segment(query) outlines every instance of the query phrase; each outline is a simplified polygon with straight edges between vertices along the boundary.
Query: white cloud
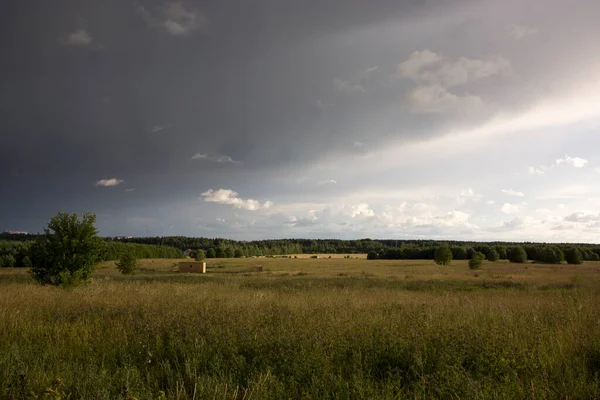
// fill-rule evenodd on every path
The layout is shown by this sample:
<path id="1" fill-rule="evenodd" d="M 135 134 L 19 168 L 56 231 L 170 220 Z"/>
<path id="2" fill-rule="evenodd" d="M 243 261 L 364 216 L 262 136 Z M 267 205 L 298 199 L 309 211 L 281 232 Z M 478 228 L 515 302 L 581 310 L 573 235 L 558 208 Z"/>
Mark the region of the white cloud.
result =
<path id="1" fill-rule="evenodd" d="M 187 10 L 181 2 L 172 2 L 167 5 L 164 12 L 166 19 L 163 23 L 164 28 L 169 34 L 178 36 L 188 34 L 204 25 L 206 21 L 206 17 L 197 10 Z"/>
<path id="2" fill-rule="evenodd" d="M 600 222 L 600 214 L 587 214 L 582 212 L 578 212 L 567 216 L 563 219 L 566 221 L 579 223 L 583 223 Z"/>
<path id="3" fill-rule="evenodd" d="M 531 217 L 524 217 L 520 216 L 508 221 L 504 221 L 499 227 L 491 228 L 490 231 L 510 231 L 523 229 L 528 227 L 532 225 L 534 221 Z"/>
<path id="4" fill-rule="evenodd" d="M 427 50 L 413 52 L 406 61 L 398 65 L 397 71 L 399 76 L 407 78 L 411 78 L 421 84 L 440 86 L 446 88 L 454 86 L 461 85 L 473 80 L 486 78 L 498 74 L 507 73 L 510 69 L 510 62 L 499 56 L 490 57 L 484 60 L 474 59 L 463 57 L 455 61 L 447 59 L 440 55 Z"/>
<path id="5" fill-rule="evenodd" d="M 111 178 L 109 179 L 102 179 L 97 181 L 95 185 L 97 186 L 108 187 L 116 186 L 124 182 L 124 180 L 120 180 L 116 178 Z"/>
<path id="6" fill-rule="evenodd" d="M 160 18 L 155 16 L 140 4 L 135 4 L 137 13 L 150 27 L 157 28 L 161 28 L 169 34 L 175 36 L 186 36 L 205 25 L 207 21 L 205 15 L 198 10 L 194 9 L 186 9 L 180 1 L 176 1 L 167 3 L 162 10 L 162 15 Z"/>
<path id="7" fill-rule="evenodd" d="M 511 196 L 520 197 L 524 197 L 524 193 L 513 189 L 504 189 L 500 191 L 507 195 Z"/>
<path id="8" fill-rule="evenodd" d="M 355 141 L 353 144 L 353 147 L 356 148 L 362 148 L 366 145 L 364 143 L 359 141 Z"/>
<path id="9" fill-rule="evenodd" d="M 152 133 L 158 132 L 169 128 L 173 125 L 166 125 L 162 126 L 156 125 L 158 126 L 154 126 L 151 130 Z"/>
<path id="10" fill-rule="evenodd" d="M 93 39 L 85 29 L 81 28 L 70 34 L 69 34 L 66 40 L 64 40 L 64 44 L 68 45 L 77 46 L 85 46 L 90 45 Z"/>
<path id="11" fill-rule="evenodd" d="M 465 93 L 462 97 L 449 92 L 440 85 L 430 85 L 428 86 L 420 86 L 413 89 L 408 96 L 408 102 L 411 109 L 416 112 L 427 113 L 445 113 L 449 112 L 463 114 L 472 114 L 477 113 L 483 110 L 485 105 L 483 101 L 480 97 Z"/>
<path id="12" fill-rule="evenodd" d="M 317 185 L 336 184 L 337 184 L 337 181 L 332 179 L 331 180 L 327 180 L 319 181 L 318 180 Z"/>
<path id="13" fill-rule="evenodd" d="M 364 93 L 365 89 L 362 85 L 338 78 L 334 78 L 333 83 L 334 87 L 339 91 L 347 94 L 360 93 Z"/>
<path id="14" fill-rule="evenodd" d="M 504 204 L 501 209 L 502 212 L 506 214 L 511 214 L 519 212 L 520 207 L 517 205 L 508 203 L 504 203 Z"/>
<path id="15" fill-rule="evenodd" d="M 545 208 L 539 208 L 534 211 L 537 213 L 550 213 L 551 211 L 549 209 Z"/>
<path id="16" fill-rule="evenodd" d="M 236 164 L 241 162 L 234 160 L 230 157 L 225 155 L 219 156 L 210 156 L 206 154 L 196 153 L 190 158 L 193 160 L 205 160 L 212 161 L 220 163 L 229 163 Z"/>
<path id="17" fill-rule="evenodd" d="M 374 211 L 370 208 L 368 204 L 364 203 L 359 203 L 361 204 L 356 204 L 348 206 L 345 206 L 345 209 L 349 215 L 353 218 L 357 216 L 364 216 L 369 217 L 374 216 Z"/>
<path id="18" fill-rule="evenodd" d="M 456 61 L 445 61 L 438 70 L 423 71 L 417 79 L 423 83 L 440 85 L 446 88 L 464 84 L 471 81 L 490 77 L 496 75 L 506 73 L 510 70 L 510 63 L 504 58 L 498 56 L 484 60 L 469 59 L 463 57 Z"/>
<path id="19" fill-rule="evenodd" d="M 264 208 L 268 209 L 273 206 L 273 202 L 269 201 L 265 202 L 264 205 L 257 201 L 252 199 L 240 199 L 237 192 L 227 189 L 223 189 L 215 190 L 211 189 L 201 194 L 205 202 L 212 202 L 222 204 L 232 205 L 233 207 L 238 209 L 242 208 L 247 210 L 254 211 Z"/>
<path id="20" fill-rule="evenodd" d="M 420 51 L 414 51 L 407 60 L 399 64 L 397 68 L 397 72 L 401 77 L 418 78 L 420 71 L 424 68 L 437 64 L 443 60 L 441 56 L 428 50 L 424 50 Z"/>
<path id="21" fill-rule="evenodd" d="M 569 164 L 576 168 L 581 168 L 585 167 L 586 164 L 588 164 L 588 160 L 578 157 L 570 157 L 570 156 L 566 154 L 564 158 L 560 158 L 556 160 L 556 165 L 567 164 Z"/>
<path id="22" fill-rule="evenodd" d="M 530 36 L 534 35 L 538 33 L 538 29 L 532 27 L 524 26 L 519 26 L 517 25 L 510 28 L 510 35 L 513 39 L 518 40 L 520 40 L 528 36 Z"/>
<path id="23" fill-rule="evenodd" d="M 493 200 L 489 200 L 485 203 L 489 205 L 494 205 L 495 203 L 495 201 Z"/>
<path id="24" fill-rule="evenodd" d="M 533 167 L 529 167 L 528 170 L 529 174 L 531 175 L 535 175 L 539 176 L 544 175 L 544 171 L 540 168 Z"/>

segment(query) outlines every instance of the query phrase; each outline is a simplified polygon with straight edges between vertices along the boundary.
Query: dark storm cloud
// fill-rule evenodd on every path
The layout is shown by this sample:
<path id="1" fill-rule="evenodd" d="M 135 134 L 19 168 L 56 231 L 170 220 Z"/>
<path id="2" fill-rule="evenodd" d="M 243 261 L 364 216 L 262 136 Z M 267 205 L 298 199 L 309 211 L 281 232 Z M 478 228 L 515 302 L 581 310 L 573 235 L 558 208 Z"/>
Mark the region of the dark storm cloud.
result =
<path id="1" fill-rule="evenodd" d="M 58 210 L 97 212 L 104 228 L 116 232 L 129 223 L 136 227 L 130 232 L 140 234 L 153 225 L 167 233 L 172 221 L 190 225 L 191 213 L 207 205 L 197 198 L 207 190 L 232 189 L 242 197 L 266 201 L 277 191 L 278 198 L 310 202 L 315 193 L 333 194 L 350 188 L 357 181 L 417 182 L 424 176 L 414 173 L 400 181 L 391 170 L 374 180 L 372 170 L 360 166 L 377 165 L 378 159 L 365 157 L 393 142 L 409 141 L 444 134 L 443 128 L 470 127 L 489 116 L 452 115 L 467 105 L 500 105 L 510 110 L 538 99 L 549 84 L 558 86 L 579 60 L 576 53 L 591 49 L 598 30 L 592 29 L 592 12 L 569 15 L 582 23 L 567 27 L 562 11 L 576 13 L 555 0 L 547 7 L 522 6 L 519 2 L 416 0 L 367 2 L 360 0 L 302 1 L 148 1 L 6 1 L 0 14 L 0 44 L 4 52 L 0 62 L 0 187 L 3 197 L 0 228 L 39 230 L 46 219 Z M 396 68 L 416 50 L 428 50 L 444 60 L 436 67 L 447 76 L 425 80 L 399 76 Z M 508 74 L 495 74 L 492 79 L 474 79 L 457 86 L 448 85 L 461 65 L 472 69 L 504 55 L 518 78 L 506 83 Z M 335 158 L 353 163 L 344 176 L 318 170 L 320 164 Z M 539 15 L 572 35 L 554 33 Z M 114 179 L 123 183 L 99 187 L 95 182 Z M 313 171 L 327 176 L 311 176 L 300 185 L 299 179 Z M 576 46 L 569 45 L 570 37 L 580 38 Z M 527 45 L 528 38 L 539 39 L 534 45 Z M 171 208 L 187 210 L 175 216 Z M 338 184 L 318 185 L 329 180 Z"/>
<path id="2" fill-rule="evenodd" d="M 1 126 L 0 175 L 3 187 L 18 196 L 29 195 L 28 186 L 47 194 L 19 202 L 22 207 L 53 208 L 60 204 L 69 207 L 84 193 L 96 198 L 85 203 L 94 207 L 111 199 L 98 199 L 94 181 L 115 177 L 135 186 L 152 183 L 167 189 L 193 180 L 210 186 L 212 179 L 197 176 L 198 170 L 221 181 L 233 173 L 233 166 L 190 159 L 198 153 L 244 161 L 244 173 L 263 165 L 308 161 L 339 142 L 338 135 L 352 141 L 359 133 L 353 131 L 352 108 L 328 114 L 315 105 L 321 96 L 333 91 L 333 79 L 338 75 L 337 65 L 327 66 L 318 60 L 329 50 L 319 42 L 329 34 L 358 28 L 400 16 L 406 18 L 441 2 L 387 1 L 374 5 L 360 1 L 284 2 L 271 0 L 251 2 L 198 2 L 48 1 L 12 2 L 5 3 L 0 22 L 2 51 L 0 106 Z M 198 20 L 187 35 L 178 35 L 166 22 L 175 17 L 167 8 L 175 4 Z M 346 126 L 335 122 L 347 116 Z"/>

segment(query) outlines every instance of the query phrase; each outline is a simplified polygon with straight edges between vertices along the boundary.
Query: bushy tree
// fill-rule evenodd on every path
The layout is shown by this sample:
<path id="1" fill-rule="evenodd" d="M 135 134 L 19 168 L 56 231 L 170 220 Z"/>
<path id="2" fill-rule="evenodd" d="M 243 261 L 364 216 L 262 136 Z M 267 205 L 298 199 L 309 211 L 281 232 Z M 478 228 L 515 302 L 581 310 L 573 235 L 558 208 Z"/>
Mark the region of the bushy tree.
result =
<path id="1" fill-rule="evenodd" d="M 77 215 L 60 212 L 52 218 L 44 232 L 45 234 L 36 240 L 31 249 L 31 259 L 33 266 L 30 271 L 34 279 L 40 283 L 61 286 L 70 286 L 91 281 L 91 276 L 96 264 L 101 260 L 104 242 L 98 235 L 95 226 L 96 216 L 86 212 L 80 221 Z"/>
<path id="2" fill-rule="evenodd" d="M 378 253 L 373 250 L 371 250 L 367 255 L 367 259 L 370 260 L 377 260 L 378 258 Z"/>
<path id="3" fill-rule="evenodd" d="M 590 256 L 590 260 L 593 261 L 600 261 L 600 257 L 597 253 L 593 252 L 592 252 Z"/>
<path id="4" fill-rule="evenodd" d="M 224 258 L 226 257 L 226 253 L 224 249 L 222 248 L 218 248 L 216 251 L 216 258 Z"/>
<path id="5" fill-rule="evenodd" d="M 511 263 L 526 263 L 527 261 L 527 254 L 522 246 L 515 246 L 510 248 L 507 252 L 508 258 Z"/>
<path id="6" fill-rule="evenodd" d="M 489 252 L 486 255 L 487 260 L 490 261 L 494 262 L 499 260 L 500 258 L 500 256 L 497 250 L 493 248 L 491 248 Z"/>
<path id="7" fill-rule="evenodd" d="M 441 265 L 448 265 L 451 263 L 452 259 L 452 253 L 448 245 L 440 245 L 436 250 L 434 256 L 434 260 L 436 264 Z"/>
<path id="8" fill-rule="evenodd" d="M 496 245 L 495 248 L 499 255 L 499 259 L 501 259 L 503 260 L 508 258 L 507 253 L 506 247 L 501 245 Z"/>
<path id="9" fill-rule="evenodd" d="M 204 250 L 202 249 L 198 249 L 196 253 L 195 260 L 198 261 L 202 261 L 208 257 L 205 256 L 207 256 Z"/>
<path id="10" fill-rule="evenodd" d="M 211 247 L 211 248 L 208 249 L 207 254 L 206 253 L 207 258 L 217 258 L 215 249 Z"/>
<path id="11" fill-rule="evenodd" d="M 484 256 L 486 255 L 481 252 L 476 252 L 469 261 L 468 264 L 470 269 L 480 269 L 486 257 Z"/>
<path id="12" fill-rule="evenodd" d="M 229 247 L 225 250 L 225 257 L 228 258 L 233 258 L 235 254 L 233 249 Z"/>
<path id="13" fill-rule="evenodd" d="M 582 264 L 583 262 L 583 255 L 581 251 L 577 248 L 576 247 L 572 247 L 567 249 L 566 249 L 564 253 L 565 259 L 568 264 Z"/>
<path id="14" fill-rule="evenodd" d="M 537 262 L 551 264 L 556 264 L 561 263 L 564 259 L 564 255 L 562 251 L 559 247 L 555 246 L 538 246 L 540 247 L 530 248 L 530 251 L 532 254 L 530 258 Z"/>
<path id="15" fill-rule="evenodd" d="M 15 257 L 11 254 L 7 254 L 0 256 L 0 267 L 4 267 L 9 268 L 15 267 L 16 263 L 16 261 Z"/>
<path id="16" fill-rule="evenodd" d="M 451 249 L 452 254 L 452 258 L 456 260 L 466 260 L 467 258 L 467 251 L 465 247 L 463 246 L 452 246 Z"/>
<path id="17" fill-rule="evenodd" d="M 236 249 L 234 253 L 234 257 L 236 258 L 240 258 L 244 256 L 244 254 L 242 250 L 240 249 Z"/>
<path id="18" fill-rule="evenodd" d="M 122 254 L 119 260 L 115 264 L 118 271 L 123 274 L 128 275 L 134 275 L 137 267 L 137 260 L 133 252 L 127 252 Z"/>

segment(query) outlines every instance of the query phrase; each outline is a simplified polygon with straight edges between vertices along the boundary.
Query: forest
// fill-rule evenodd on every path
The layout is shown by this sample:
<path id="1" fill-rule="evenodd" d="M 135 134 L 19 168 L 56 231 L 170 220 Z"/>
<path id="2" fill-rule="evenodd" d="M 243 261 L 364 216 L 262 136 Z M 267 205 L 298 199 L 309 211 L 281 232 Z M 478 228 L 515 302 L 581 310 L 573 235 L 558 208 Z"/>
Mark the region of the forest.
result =
<path id="1" fill-rule="evenodd" d="M 452 258 L 458 260 L 466 260 L 471 258 L 475 252 L 482 252 L 488 260 L 509 259 L 510 250 L 518 247 L 524 249 L 528 260 L 546 263 L 561 263 L 571 256 L 576 257 L 580 254 L 582 260 L 600 260 L 600 244 L 566 243 L 557 244 L 547 243 L 487 242 L 419 240 L 375 240 L 369 239 L 349 240 L 327 239 L 285 239 L 250 241 L 238 241 L 220 238 L 199 238 L 179 236 L 170 237 L 134 237 L 130 238 L 112 237 L 103 238 L 106 243 L 103 260 L 115 260 L 125 252 L 133 252 L 137 258 L 180 258 L 187 249 L 192 250 L 190 255 L 194 257 L 197 250 L 204 250 L 209 258 L 222 258 L 268 256 L 296 254 L 371 254 L 370 258 L 381 259 L 433 259 L 436 248 L 443 244 L 448 244 L 452 252 Z M 30 244 L 39 235 L 2 233 L 0 237 L 0 267 L 30 267 L 30 262 L 28 254 Z"/>

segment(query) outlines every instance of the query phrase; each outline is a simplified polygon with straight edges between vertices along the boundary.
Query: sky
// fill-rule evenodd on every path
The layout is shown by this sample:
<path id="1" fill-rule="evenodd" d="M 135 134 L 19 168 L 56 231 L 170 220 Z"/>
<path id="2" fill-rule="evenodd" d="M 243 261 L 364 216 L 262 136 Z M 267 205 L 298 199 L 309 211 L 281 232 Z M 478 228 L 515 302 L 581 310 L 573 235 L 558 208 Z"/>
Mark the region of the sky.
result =
<path id="1" fill-rule="evenodd" d="M 100 235 L 223 237 L 244 240 L 275 238 L 387 238 L 580 242 L 600 242 L 600 26 L 596 20 L 600 10 L 597 0 L 477 0 L 346 0 L 164 1 L 83 0 L 25 1 L 7 0 L 0 18 L 0 230 L 40 232 L 57 211 L 95 213 Z"/>

